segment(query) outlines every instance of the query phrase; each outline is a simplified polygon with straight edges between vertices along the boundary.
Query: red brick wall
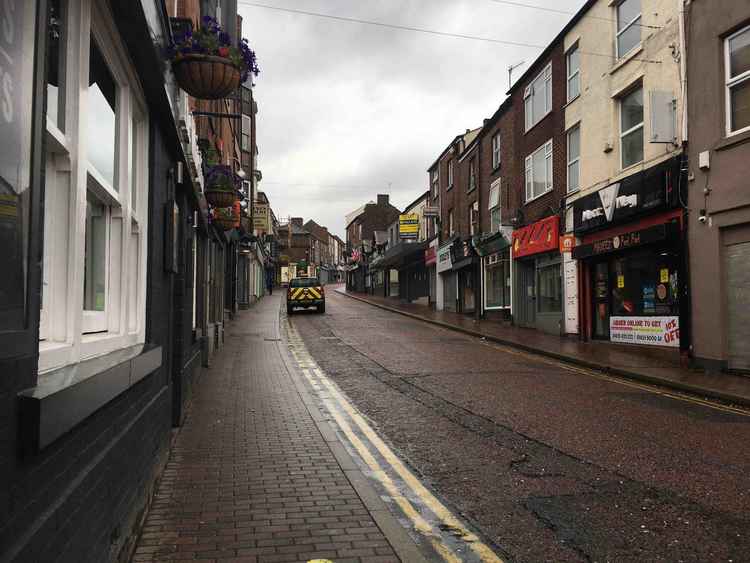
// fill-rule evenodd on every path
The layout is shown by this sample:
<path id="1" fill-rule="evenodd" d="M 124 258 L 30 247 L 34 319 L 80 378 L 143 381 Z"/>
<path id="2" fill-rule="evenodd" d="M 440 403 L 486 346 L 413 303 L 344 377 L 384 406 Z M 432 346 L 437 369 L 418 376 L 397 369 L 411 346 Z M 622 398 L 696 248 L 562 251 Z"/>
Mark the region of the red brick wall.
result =
<path id="1" fill-rule="evenodd" d="M 509 105 L 500 109 L 486 125 L 480 136 L 480 171 L 479 169 L 481 231 L 487 234 L 490 230 L 489 196 L 491 184 L 500 177 L 502 187 L 501 194 L 502 219 L 504 224 L 509 224 L 510 217 L 515 213 L 516 207 L 511 206 L 512 194 L 515 188 L 514 178 L 516 161 L 519 157 L 515 152 L 515 137 L 514 132 L 515 124 L 514 107 Z M 498 132 L 500 136 L 500 145 L 501 155 L 499 168 L 493 169 L 492 165 L 492 139 Z"/>
<path id="2" fill-rule="evenodd" d="M 566 170 L 567 148 L 563 107 L 566 103 L 566 66 L 562 42 L 554 46 L 548 57 L 536 63 L 531 71 L 514 89 L 512 93 L 513 118 L 514 124 L 513 147 L 515 154 L 512 159 L 513 163 L 512 184 L 509 207 L 513 211 L 520 208 L 523 213 L 523 224 L 528 224 L 547 216 L 558 213 L 566 193 Z M 525 202 L 525 158 L 551 138 L 553 139 L 553 191 L 527 204 Z M 527 132 L 524 132 L 525 123 L 523 94 L 526 87 L 531 83 L 551 60 L 552 66 L 552 111 Z"/>

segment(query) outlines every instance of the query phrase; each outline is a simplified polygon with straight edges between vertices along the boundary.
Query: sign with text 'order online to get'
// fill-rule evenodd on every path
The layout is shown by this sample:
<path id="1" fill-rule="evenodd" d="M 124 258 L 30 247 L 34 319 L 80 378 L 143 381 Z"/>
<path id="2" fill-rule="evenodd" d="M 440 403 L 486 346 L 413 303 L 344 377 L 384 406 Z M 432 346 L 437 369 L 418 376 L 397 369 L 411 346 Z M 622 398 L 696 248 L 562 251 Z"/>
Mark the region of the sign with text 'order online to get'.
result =
<path id="1" fill-rule="evenodd" d="M 680 338 L 679 327 L 679 317 L 675 316 L 658 317 L 654 316 L 637 316 L 629 317 L 611 316 L 610 321 L 610 340 L 613 342 L 671 347 L 678 347 Z"/>

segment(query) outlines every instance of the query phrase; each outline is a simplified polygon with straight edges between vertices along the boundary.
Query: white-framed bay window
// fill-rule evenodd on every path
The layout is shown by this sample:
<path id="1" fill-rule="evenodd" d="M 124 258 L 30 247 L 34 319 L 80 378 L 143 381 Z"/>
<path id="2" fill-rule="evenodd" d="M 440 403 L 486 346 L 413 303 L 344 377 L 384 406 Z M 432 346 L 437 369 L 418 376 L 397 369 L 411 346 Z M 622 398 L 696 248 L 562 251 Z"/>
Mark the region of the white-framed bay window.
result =
<path id="1" fill-rule="evenodd" d="M 491 185 L 490 188 L 488 206 L 488 210 L 490 214 L 490 232 L 495 233 L 499 231 L 502 223 L 501 214 L 501 178 L 497 178 Z"/>
<path id="2" fill-rule="evenodd" d="M 531 83 L 524 89 L 524 99 L 525 131 L 528 131 L 538 122 L 551 112 L 552 106 L 552 84 L 551 63 L 549 63 Z"/>
<path id="3" fill-rule="evenodd" d="M 146 257 L 148 158 L 148 119 L 139 83 L 104 0 L 55 0 L 56 28 L 64 42 L 56 55 L 61 59 L 54 75 L 48 72 L 48 92 L 55 90 L 54 105 L 48 104 L 42 307 L 40 321 L 40 351 L 39 368 L 42 372 L 144 342 L 145 330 Z"/>
<path id="4" fill-rule="evenodd" d="M 750 130 L 750 25 L 726 37 L 725 44 L 726 101 L 726 132 L 730 135 Z"/>
<path id="5" fill-rule="evenodd" d="M 552 156 L 553 143 L 552 138 L 525 159 L 525 199 L 527 203 L 545 194 L 553 189 L 553 154 Z"/>

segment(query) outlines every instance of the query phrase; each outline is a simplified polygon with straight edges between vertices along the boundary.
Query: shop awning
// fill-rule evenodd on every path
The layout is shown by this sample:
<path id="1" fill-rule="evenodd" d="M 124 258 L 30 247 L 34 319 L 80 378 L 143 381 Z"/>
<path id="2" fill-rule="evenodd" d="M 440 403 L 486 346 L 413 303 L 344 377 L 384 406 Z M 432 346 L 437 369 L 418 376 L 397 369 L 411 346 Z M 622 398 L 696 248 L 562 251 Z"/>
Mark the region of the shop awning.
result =
<path id="1" fill-rule="evenodd" d="M 510 236 L 502 231 L 473 240 L 474 246 L 479 256 L 482 257 L 497 253 L 510 247 L 511 243 Z"/>
<path id="2" fill-rule="evenodd" d="M 411 243 L 403 242 L 398 244 L 387 250 L 385 254 L 380 258 L 372 263 L 371 267 L 375 268 L 396 267 L 407 265 L 413 262 L 424 261 L 424 251 L 429 244 L 428 240 L 416 243 Z"/>

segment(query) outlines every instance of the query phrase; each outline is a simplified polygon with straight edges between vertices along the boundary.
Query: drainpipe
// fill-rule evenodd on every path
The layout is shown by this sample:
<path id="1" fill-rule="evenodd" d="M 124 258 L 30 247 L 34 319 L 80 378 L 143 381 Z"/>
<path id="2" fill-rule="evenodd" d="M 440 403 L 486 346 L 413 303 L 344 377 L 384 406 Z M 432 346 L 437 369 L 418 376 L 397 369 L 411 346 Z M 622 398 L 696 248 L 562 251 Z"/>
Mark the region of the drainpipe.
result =
<path id="1" fill-rule="evenodd" d="M 686 6 L 691 0 L 677 0 L 678 5 L 679 17 L 678 25 L 679 29 L 680 67 L 681 92 L 682 108 L 682 120 L 681 141 L 684 148 L 688 141 L 688 98 L 687 85 L 688 79 L 687 75 L 686 60 L 687 54 L 685 24 L 686 10 Z"/>

